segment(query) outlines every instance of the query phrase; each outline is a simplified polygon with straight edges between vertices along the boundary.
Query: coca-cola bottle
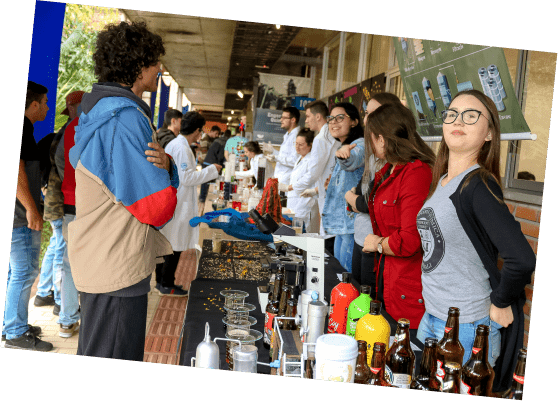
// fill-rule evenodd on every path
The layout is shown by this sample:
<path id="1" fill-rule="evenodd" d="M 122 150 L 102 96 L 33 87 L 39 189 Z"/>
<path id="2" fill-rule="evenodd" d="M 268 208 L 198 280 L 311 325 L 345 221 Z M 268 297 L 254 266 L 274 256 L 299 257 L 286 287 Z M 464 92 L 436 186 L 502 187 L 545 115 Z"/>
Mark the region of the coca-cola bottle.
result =
<path id="1" fill-rule="evenodd" d="M 527 349 L 520 349 L 513 378 L 512 386 L 502 395 L 502 398 L 509 399 L 522 400 L 523 390 L 524 384 L 524 380 L 526 361 Z"/>
<path id="2" fill-rule="evenodd" d="M 489 334 L 490 328 L 485 325 L 479 325 L 476 330 L 476 335 L 472 349 L 472 353 L 470 359 L 463 365 L 461 378 L 460 393 L 464 394 L 486 396 L 491 396 L 494 377 L 494 371 L 488 362 Z"/>
<path id="3" fill-rule="evenodd" d="M 382 342 L 376 342 L 374 344 L 370 367 L 371 376 L 369 384 L 372 385 L 391 387 L 395 387 L 390 384 L 386 379 L 385 374 L 385 355 L 386 345 Z"/>
<path id="4" fill-rule="evenodd" d="M 394 343 L 391 346 L 386 355 L 386 370 L 390 379 L 392 384 L 400 388 L 410 388 L 411 383 L 414 370 L 415 355 L 411 348 L 409 334 L 410 320 L 402 318 L 398 320 Z"/>
<path id="5" fill-rule="evenodd" d="M 355 286 L 350 283 L 351 274 L 345 271 L 342 275 L 342 282 L 340 283 L 332 289 L 330 300 L 330 309 L 327 333 L 333 333 L 346 334 L 346 329 L 348 310 L 349 306 L 352 301 L 359 296 L 359 293 Z"/>
<path id="6" fill-rule="evenodd" d="M 445 373 L 442 366 L 447 362 L 456 362 L 461 366 L 463 362 L 464 349 L 459 340 L 459 309 L 455 307 L 449 307 L 448 317 L 445 328 L 445 333 L 442 339 L 438 344 L 437 349 L 437 377 L 440 382 L 444 379 Z"/>
<path id="7" fill-rule="evenodd" d="M 453 362 L 448 362 L 443 365 L 445 375 L 442 381 L 440 389 L 441 392 L 450 393 L 460 394 L 460 377 L 461 367 L 459 363 Z"/>
<path id="8" fill-rule="evenodd" d="M 440 391 L 440 383 L 436 378 L 436 348 L 438 342 L 436 338 L 430 337 L 425 339 L 425 346 L 423 352 L 418 374 L 416 378 L 412 382 L 410 388 L 413 389 L 427 391 Z"/>
<path id="9" fill-rule="evenodd" d="M 360 340 L 357 341 L 358 345 L 358 354 L 355 369 L 354 383 L 367 384 L 369 383 L 371 376 L 371 371 L 369 366 L 367 363 L 367 345 L 366 341 Z"/>

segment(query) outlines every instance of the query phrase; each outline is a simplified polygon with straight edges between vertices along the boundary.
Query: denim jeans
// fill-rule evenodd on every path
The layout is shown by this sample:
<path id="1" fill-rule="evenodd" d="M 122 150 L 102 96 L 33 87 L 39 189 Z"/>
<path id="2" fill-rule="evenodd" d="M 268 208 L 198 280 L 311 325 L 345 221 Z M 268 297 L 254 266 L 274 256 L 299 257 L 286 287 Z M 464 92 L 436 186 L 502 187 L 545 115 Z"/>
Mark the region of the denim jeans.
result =
<path id="1" fill-rule="evenodd" d="M 37 295 L 44 297 L 48 296 L 52 288 L 54 288 L 54 299 L 56 304 L 60 305 L 61 300 L 60 295 L 61 271 L 62 267 L 64 253 L 66 248 L 66 243 L 64 240 L 62 233 L 62 229 L 63 219 L 61 218 L 50 222 L 52 229 L 52 235 L 50 239 L 49 245 L 44 255 L 41 267 L 40 276 L 37 291 Z"/>
<path id="2" fill-rule="evenodd" d="M 61 305 L 59 317 L 57 323 L 65 325 L 70 325 L 80 320 L 79 305 L 79 299 L 77 290 L 74 283 L 68 256 L 68 248 L 67 246 L 64 252 L 61 279 Z M 63 220 L 63 230 L 64 236 L 67 242 L 68 224 L 76 219 L 74 215 L 65 214 Z"/>
<path id="3" fill-rule="evenodd" d="M 501 337 L 499 330 L 502 326 L 492 320 L 488 316 L 471 323 L 461 323 L 459 326 L 459 340 L 465 349 L 462 366 L 468 361 L 472 353 L 472 349 L 476 333 L 476 327 L 482 324 L 490 327 L 488 356 L 490 365 L 493 367 L 500 353 Z M 424 343 L 426 338 L 430 337 L 434 337 L 440 341 L 445 333 L 445 327 L 446 321 L 437 318 L 425 312 L 417 330 L 417 338 Z"/>
<path id="4" fill-rule="evenodd" d="M 30 230 L 27 226 L 13 228 L 12 235 L 11 246 L 4 315 L 3 328 L 2 333 L 9 340 L 19 337 L 28 331 L 28 307 L 30 296 L 32 286 L 39 272 L 39 262 L 41 235 L 41 231 Z"/>
<path id="5" fill-rule="evenodd" d="M 347 272 L 352 273 L 352 260 L 354 241 L 354 234 L 339 234 L 335 236 L 334 253 L 334 257 L 337 259 Z"/>

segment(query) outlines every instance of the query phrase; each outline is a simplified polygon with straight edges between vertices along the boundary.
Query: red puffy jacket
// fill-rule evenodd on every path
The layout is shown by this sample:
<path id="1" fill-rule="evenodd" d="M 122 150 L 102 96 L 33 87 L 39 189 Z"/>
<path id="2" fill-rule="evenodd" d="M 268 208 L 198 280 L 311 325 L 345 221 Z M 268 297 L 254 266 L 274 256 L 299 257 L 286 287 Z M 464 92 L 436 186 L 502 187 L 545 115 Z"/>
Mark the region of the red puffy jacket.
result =
<path id="1" fill-rule="evenodd" d="M 422 294 L 421 274 L 422 254 L 421 240 L 416 224 L 416 218 L 428 194 L 432 178 L 432 172 L 429 165 L 418 160 L 402 165 L 397 165 L 392 173 L 377 188 L 374 196 L 370 196 L 369 203 L 369 209 L 374 233 L 382 237 L 389 237 L 388 241 L 389 247 L 396 256 L 380 255 L 384 262 L 383 276 L 384 286 L 383 295 L 386 311 L 396 320 L 404 318 L 409 320 L 411 329 L 417 329 L 425 310 Z M 379 182 L 391 166 L 387 164 L 375 175 L 375 183 Z M 376 274 L 379 274 L 379 259 L 375 267 Z"/>

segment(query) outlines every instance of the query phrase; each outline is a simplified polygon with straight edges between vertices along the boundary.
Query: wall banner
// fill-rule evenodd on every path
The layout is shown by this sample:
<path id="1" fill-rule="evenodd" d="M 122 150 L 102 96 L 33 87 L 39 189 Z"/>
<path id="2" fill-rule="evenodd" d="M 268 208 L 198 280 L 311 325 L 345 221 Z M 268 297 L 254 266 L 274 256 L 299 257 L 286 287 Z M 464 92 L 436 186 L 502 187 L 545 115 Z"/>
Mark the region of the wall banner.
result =
<path id="1" fill-rule="evenodd" d="M 498 109 L 502 134 L 530 132 L 516 97 L 503 50 L 495 47 L 415 39 L 394 36 L 394 44 L 408 105 L 417 119 L 417 131 L 422 136 L 442 136 L 442 125 L 441 112 L 449 107 L 452 99 L 458 92 L 469 89 L 478 89 L 493 100 Z"/>

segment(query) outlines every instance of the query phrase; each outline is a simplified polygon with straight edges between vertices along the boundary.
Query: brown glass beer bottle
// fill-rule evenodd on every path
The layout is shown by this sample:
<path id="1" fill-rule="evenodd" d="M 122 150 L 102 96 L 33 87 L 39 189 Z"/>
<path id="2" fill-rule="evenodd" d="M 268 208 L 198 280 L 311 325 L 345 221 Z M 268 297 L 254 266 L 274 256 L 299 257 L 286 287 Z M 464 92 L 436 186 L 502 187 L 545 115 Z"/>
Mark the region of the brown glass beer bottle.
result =
<path id="1" fill-rule="evenodd" d="M 285 316 L 288 317 L 296 317 L 298 300 L 294 298 L 291 295 L 291 297 L 287 302 L 287 307 Z M 295 320 L 288 319 L 290 320 L 284 320 L 284 329 L 287 330 L 296 330 L 296 325 Z"/>
<path id="2" fill-rule="evenodd" d="M 449 307 L 448 317 L 445 328 L 445 333 L 442 339 L 438 344 L 437 349 L 437 378 L 441 383 L 446 373 L 443 370 L 443 365 L 447 362 L 456 362 L 461 366 L 463 362 L 464 349 L 459 340 L 459 309 L 455 307 Z"/>
<path id="3" fill-rule="evenodd" d="M 383 386 L 390 387 L 397 387 L 392 385 L 386 380 L 385 373 L 385 353 L 386 345 L 382 342 L 374 342 L 373 352 L 370 365 L 371 377 L 369 383 L 371 385 Z"/>
<path id="4" fill-rule="evenodd" d="M 369 383 L 371 376 L 371 371 L 369 366 L 367 363 L 367 345 L 366 341 L 358 340 L 358 354 L 355 369 L 354 383 L 367 384 Z"/>
<path id="5" fill-rule="evenodd" d="M 394 343 L 391 346 L 386 355 L 386 369 L 388 376 L 391 380 L 391 384 L 401 388 L 410 388 L 411 383 L 414 370 L 415 359 L 415 355 L 411 348 L 409 334 L 410 321 L 403 318 L 398 320 Z"/>
<path id="6" fill-rule="evenodd" d="M 520 349 L 511 387 L 503 394 L 502 398 L 509 399 L 522 400 L 523 393 L 524 379 L 526 361 L 527 349 Z"/>
<path id="7" fill-rule="evenodd" d="M 418 374 L 416 378 L 411 383 L 410 389 L 413 389 L 427 391 L 440 391 L 440 383 L 436 378 L 436 348 L 438 342 L 436 338 L 430 337 L 425 339 L 425 346 L 423 352 Z"/>
<path id="8" fill-rule="evenodd" d="M 271 342 L 272 338 L 273 329 L 273 321 L 274 317 L 278 314 L 279 308 L 279 301 L 278 299 L 281 286 L 281 282 L 283 278 L 282 274 L 278 271 L 275 276 L 275 280 L 274 285 L 272 298 L 268 302 L 266 309 L 264 325 L 263 344 L 266 349 L 270 349 Z"/>
<path id="9" fill-rule="evenodd" d="M 450 393 L 460 394 L 460 377 L 461 367 L 459 363 L 453 362 L 448 362 L 443 365 L 444 372 L 445 370 L 445 375 L 442 381 L 440 389 L 441 392 Z"/>
<path id="10" fill-rule="evenodd" d="M 282 286 L 282 289 L 280 297 L 280 298 L 278 314 L 277 317 L 282 317 L 286 315 L 287 303 L 288 298 L 289 300 L 291 289 L 292 291 L 292 286 L 286 284 Z M 280 329 L 284 329 L 283 328 L 285 321 L 281 319 L 278 319 L 278 325 Z"/>
<path id="11" fill-rule="evenodd" d="M 479 325 L 476 330 L 476 336 L 474 342 L 470 359 L 463 365 L 461 377 L 460 390 L 461 394 L 477 395 L 490 397 L 492 394 L 492 388 L 494 377 L 494 371 L 488 361 L 489 335 L 490 327 L 485 325 Z"/>

